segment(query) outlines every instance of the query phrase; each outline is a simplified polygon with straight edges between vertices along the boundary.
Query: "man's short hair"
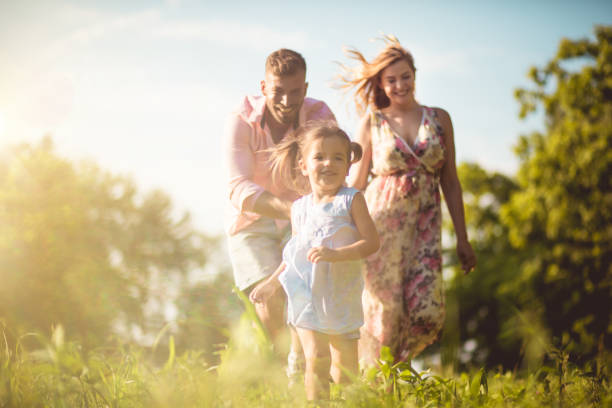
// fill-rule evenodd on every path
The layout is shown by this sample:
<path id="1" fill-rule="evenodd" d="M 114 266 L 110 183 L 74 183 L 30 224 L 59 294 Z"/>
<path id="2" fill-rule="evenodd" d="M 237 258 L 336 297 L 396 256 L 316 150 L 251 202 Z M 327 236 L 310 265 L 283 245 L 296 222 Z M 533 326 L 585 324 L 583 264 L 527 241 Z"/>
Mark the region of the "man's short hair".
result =
<path id="1" fill-rule="evenodd" d="M 306 63 L 302 55 L 295 51 L 283 48 L 273 52 L 266 58 L 266 73 L 270 72 L 277 76 L 287 76 L 295 74 L 298 72 L 302 71 L 306 74 Z"/>

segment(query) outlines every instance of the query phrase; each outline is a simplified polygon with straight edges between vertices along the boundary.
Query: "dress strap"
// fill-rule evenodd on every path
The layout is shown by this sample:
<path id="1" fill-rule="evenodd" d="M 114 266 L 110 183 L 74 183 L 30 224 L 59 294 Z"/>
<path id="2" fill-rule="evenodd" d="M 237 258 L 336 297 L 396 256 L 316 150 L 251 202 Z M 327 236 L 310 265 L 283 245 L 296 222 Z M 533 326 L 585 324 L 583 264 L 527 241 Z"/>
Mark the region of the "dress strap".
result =
<path id="1" fill-rule="evenodd" d="M 382 116 L 380 112 L 381 111 L 376 110 L 370 112 L 370 120 L 371 128 L 375 128 L 379 127 L 382 121 Z"/>
<path id="2" fill-rule="evenodd" d="M 351 187 L 343 187 L 337 196 L 341 196 L 341 199 L 344 205 L 346 210 L 350 213 L 350 211 L 355 194 L 360 191 L 358 189 Z"/>

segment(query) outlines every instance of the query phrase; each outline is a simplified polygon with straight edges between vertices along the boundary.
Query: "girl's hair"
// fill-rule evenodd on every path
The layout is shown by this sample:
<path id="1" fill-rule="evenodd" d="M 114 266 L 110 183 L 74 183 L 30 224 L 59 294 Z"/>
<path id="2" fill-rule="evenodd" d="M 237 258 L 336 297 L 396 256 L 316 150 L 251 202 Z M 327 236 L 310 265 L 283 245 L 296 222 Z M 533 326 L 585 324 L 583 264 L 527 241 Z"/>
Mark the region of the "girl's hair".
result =
<path id="1" fill-rule="evenodd" d="M 299 161 L 312 143 L 317 139 L 336 137 L 343 139 L 346 143 L 347 149 L 347 156 L 349 165 L 354 163 L 360 160 L 363 154 L 362 147 L 357 143 L 350 140 L 349 136 L 332 121 L 309 121 L 297 129 L 292 135 L 287 137 L 277 145 L 271 149 L 272 154 L 270 158 L 272 171 L 272 182 L 276 185 L 282 185 L 303 195 L 311 192 L 311 187 L 308 178 L 302 174 L 299 168 Z"/>
<path id="2" fill-rule="evenodd" d="M 401 45 L 398 39 L 392 35 L 387 35 L 382 38 L 386 45 L 382 51 L 369 63 L 363 55 L 363 54 L 353 48 L 345 49 L 345 52 L 349 58 L 356 60 L 360 62 L 360 66 L 356 68 L 350 68 L 340 63 L 343 73 L 339 75 L 340 87 L 346 90 L 354 89 L 357 110 L 360 115 L 364 113 L 372 104 L 378 109 L 388 107 L 391 102 L 380 85 L 381 74 L 384 69 L 398 61 L 402 60 L 408 63 L 415 74 L 416 72 L 413 56 L 405 49 Z"/>

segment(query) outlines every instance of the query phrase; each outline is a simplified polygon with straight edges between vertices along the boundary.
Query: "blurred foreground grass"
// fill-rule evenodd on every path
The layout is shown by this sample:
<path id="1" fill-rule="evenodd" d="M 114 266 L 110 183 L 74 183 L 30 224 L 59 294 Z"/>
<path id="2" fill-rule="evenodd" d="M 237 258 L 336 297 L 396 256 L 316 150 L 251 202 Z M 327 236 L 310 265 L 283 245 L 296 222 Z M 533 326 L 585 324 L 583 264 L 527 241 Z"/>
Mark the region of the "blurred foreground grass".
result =
<path id="1" fill-rule="evenodd" d="M 247 311 L 232 331 L 228 344 L 221 345 L 219 365 L 211 366 L 198 351 L 188 351 L 176 357 L 173 336 L 167 337 L 167 358 L 161 364 L 154 359 L 156 344 L 150 349 L 129 345 L 118 345 L 85 353 L 78 344 L 66 340 L 62 326 L 56 327 L 49 339 L 35 333 L 24 335 L 12 346 L 3 338 L 0 362 L 0 407 L 293 407 L 308 406 L 301 386 L 288 387 L 282 364 L 274 355 L 259 327 L 253 324 Z M 417 372 L 406 364 L 392 364 L 392 356 L 384 349 L 378 368 L 364 372 L 354 385 L 332 388 L 332 399 L 319 405 L 335 407 L 491 407 L 506 406 L 539 407 L 545 406 L 570 407 L 612 406 L 612 395 L 606 368 L 594 364 L 592 368 L 580 369 L 571 365 L 562 353 L 558 354 L 552 366 L 521 374 L 490 372 L 482 369 L 469 373 L 453 373 L 435 374 L 429 371 Z M 23 346 L 25 336 L 38 338 L 39 348 L 28 350 Z"/>

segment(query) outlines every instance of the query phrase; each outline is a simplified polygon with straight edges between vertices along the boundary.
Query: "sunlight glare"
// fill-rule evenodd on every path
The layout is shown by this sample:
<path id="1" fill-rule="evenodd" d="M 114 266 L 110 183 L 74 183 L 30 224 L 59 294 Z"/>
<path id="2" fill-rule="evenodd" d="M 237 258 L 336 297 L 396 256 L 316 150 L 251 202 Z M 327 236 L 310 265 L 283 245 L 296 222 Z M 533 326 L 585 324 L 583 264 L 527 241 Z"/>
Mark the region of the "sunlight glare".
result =
<path id="1" fill-rule="evenodd" d="M 5 125 L 4 115 L 1 111 L 0 114 L 0 137 L 2 137 L 4 133 Z"/>

